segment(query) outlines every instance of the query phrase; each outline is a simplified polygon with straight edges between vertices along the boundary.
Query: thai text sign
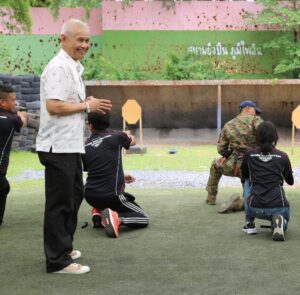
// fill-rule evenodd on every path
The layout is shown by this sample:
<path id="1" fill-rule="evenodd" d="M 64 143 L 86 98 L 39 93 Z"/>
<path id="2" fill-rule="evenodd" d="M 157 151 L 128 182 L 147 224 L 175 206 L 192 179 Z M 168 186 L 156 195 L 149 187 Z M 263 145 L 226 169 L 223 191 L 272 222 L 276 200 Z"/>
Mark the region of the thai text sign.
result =
<path id="1" fill-rule="evenodd" d="M 190 53 L 201 56 L 231 56 L 234 61 L 237 57 L 242 56 L 262 56 L 263 54 L 262 50 L 259 46 L 258 48 L 254 42 L 250 45 L 246 45 L 244 40 L 239 42 L 237 42 L 235 46 L 231 47 L 223 46 L 221 42 L 217 42 L 216 45 L 211 44 L 213 43 L 208 42 L 206 46 L 191 46 L 186 49 Z"/>

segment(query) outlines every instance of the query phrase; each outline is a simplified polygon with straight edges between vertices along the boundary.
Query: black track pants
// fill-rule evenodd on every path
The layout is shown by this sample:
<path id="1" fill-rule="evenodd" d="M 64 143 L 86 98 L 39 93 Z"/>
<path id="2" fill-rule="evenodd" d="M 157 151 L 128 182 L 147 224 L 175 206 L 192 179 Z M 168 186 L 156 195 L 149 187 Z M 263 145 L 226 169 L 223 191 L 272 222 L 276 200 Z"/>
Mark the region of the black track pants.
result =
<path id="1" fill-rule="evenodd" d="M 149 223 L 149 218 L 142 208 L 135 202 L 135 198 L 133 195 L 124 192 L 124 193 L 117 196 L 116 195 L 103 197 L 86 195 L 85 197 L 87 202 L 93 207 L 95 207 L 101 210 L 108 208 L 118 213 L 121 223 L 125 225 L 133 228 L 137 228 L 146 227 Z"/>

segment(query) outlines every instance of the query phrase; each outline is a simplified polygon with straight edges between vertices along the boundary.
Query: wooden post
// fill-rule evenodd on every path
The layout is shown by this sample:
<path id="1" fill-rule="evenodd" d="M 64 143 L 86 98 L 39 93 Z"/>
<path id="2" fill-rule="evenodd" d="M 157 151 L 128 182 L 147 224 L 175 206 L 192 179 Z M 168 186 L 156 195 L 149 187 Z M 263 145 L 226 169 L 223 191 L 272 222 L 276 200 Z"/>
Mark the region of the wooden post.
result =
<path id="1" fill-rule="evenodd" d="M 123 130 L 125 133 L 126 129 L 126 122 L 124 118 L 123 119 Z M 126 154 L 126 149 L 124 148 L 122 148 L 122 152 L 121 150 L 123 156 L 127 155 Z"/>
<path id="2" fill-rule="evenodd" d="M 221 118 L 222 120 L 221 115 L 221 84 L 218 84 L 217 93 L 217 135 L 218 137 L 221 131 Z"/>
<path id="3" fill-rule="evenodd" d="M 291 154 L 293 155 L 294 154 L 295 138 L 295 129 L 300 129 L 300 105 L 298 105 L 292 112 L 291 120 L 292 122 L 292 150 Z"/>
<path id="4" fill-rule="evenodd" d="M 294 151 L 295 137 L 295 126 L 293 122 L 292 127 L 292 147 L 291 154 L 294 155 Z"/>
<path id="5" fill-rule="evenodd" d="M 141 150 L 143 150 L 143 141 L 142 126 L 142 114 L 141 114 L 139 122 L 140 134 L 140 142 Z"/>

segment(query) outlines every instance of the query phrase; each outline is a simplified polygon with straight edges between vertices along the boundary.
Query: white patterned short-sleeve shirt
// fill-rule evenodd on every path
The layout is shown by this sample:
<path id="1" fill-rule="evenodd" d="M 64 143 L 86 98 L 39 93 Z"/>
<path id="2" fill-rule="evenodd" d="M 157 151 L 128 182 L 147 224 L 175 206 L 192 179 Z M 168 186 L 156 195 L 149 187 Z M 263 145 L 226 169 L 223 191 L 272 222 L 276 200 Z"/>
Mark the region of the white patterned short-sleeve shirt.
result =
<path id="1" fill-rule="evenodd" d="M 36 141 L 36 150 L 39 151 L 49 152 L 52 147 L 52 153 L 84 153 L 84 136 L 85 112 L 65 116 L 51 115 L 47 112 L 46 103 L 46 99 L 56 99 L 72 103 L 79 103 L 85 100 L 85 87 L 81 77 L 83 71 L 83 67 L 80 62 L 73 60 L 62 48 L 59 53 L 50 61 L 44 70 L 41 77 L 40 92 L 41 107 L 40 110 L 40 126 Z"/>

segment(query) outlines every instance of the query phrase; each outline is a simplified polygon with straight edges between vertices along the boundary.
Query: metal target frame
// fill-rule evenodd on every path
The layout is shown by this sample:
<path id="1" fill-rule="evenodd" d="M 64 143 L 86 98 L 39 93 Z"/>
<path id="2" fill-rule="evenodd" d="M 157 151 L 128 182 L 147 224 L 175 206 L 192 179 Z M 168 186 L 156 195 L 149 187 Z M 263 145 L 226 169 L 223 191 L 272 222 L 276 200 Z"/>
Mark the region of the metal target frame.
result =
<path id="1" fill-rule="evenodd" d="M 292 140 L 291 144 L 292 144 L 291 154 L 294 155 L 295 137 L 295 129 L 300 129 L 300 105 L 299 105 L 293 110 L 291 118 L 292 124 Z"/>
<path id="2" fill-rule="evenodd" d="M 139 121 L 140 144 L 142 150 L 143 148 L 143 141 L 142 122 L 142 109 L 139 103 L 134 99 L 128 99 L 122 107 L 123 128 L 123 131 L 127 130 L 126 129 L 126 122 L 129 124 L 135 124 Z"/>

